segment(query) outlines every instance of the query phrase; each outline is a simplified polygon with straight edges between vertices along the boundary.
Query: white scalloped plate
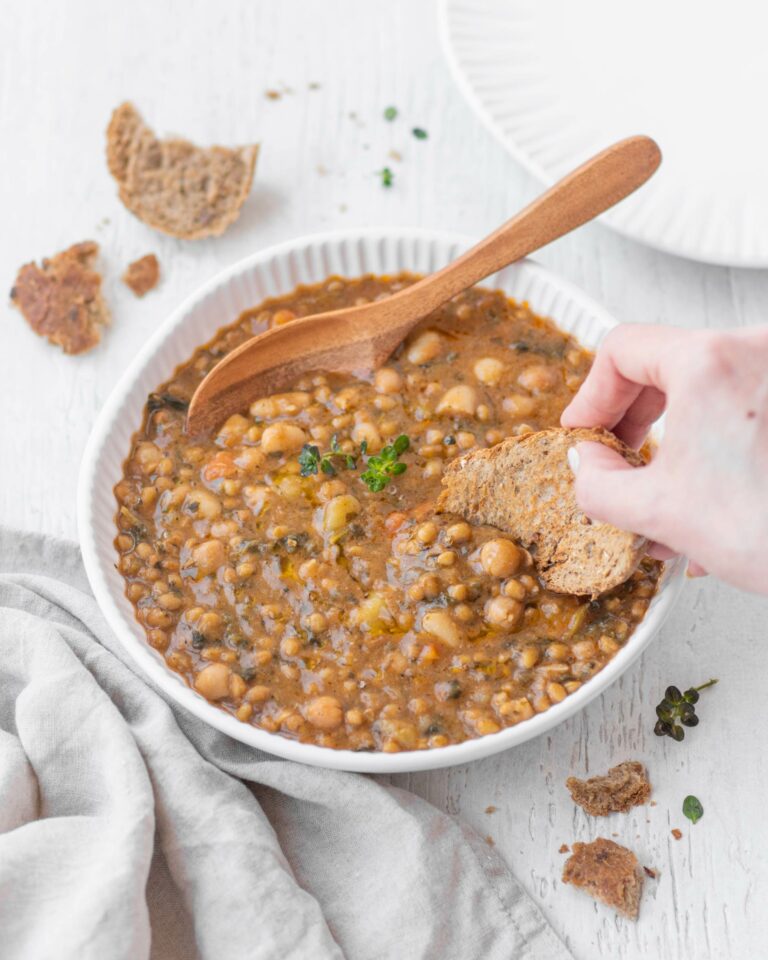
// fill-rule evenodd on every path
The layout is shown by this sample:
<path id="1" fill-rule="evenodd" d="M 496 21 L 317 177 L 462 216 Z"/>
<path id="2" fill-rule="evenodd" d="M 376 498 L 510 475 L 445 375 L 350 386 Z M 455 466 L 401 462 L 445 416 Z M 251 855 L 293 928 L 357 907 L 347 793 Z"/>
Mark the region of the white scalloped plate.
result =
<path id="1" fill-rule="evenodd" d="M 629 642 L 601 672 L 561 703 L 523 723 L 495 734 L 438 749 L 394 754 L 340 751 L 299 743 L 246 724 L 203 699 L 180 678 L 149 645 L 124 593 L 124 583 L 116 568 L 114 486 L 118 481 L 148 394 L 221 327 L 266 298 L 291 291 L 300 283 L 317 283 L 333 273 L 352 277 L 367 273 L 390 273 L 406 270 L 427 273 L 440 268 L 472 244 L 467 238 L 413 229 L 382 229 L 309 236 L 260 251 L 215 276 L 175 311 L 140 352 L 116 386 L 96 421 L 84 454 L 78 486 L 78 530 L 86 571 L 97 600 L 110 626 L 139 669 L 166 695 L 213 727 L 257 749 L 311 765 L 364 772 L 389 773 L 436 768 L 466 762 L 493 754 L 539 735 L 577 712 L 623 673 L 653 638 L 677 597 L 683 581 L 684 564 L 680 560 L 667 564 L 659 591 Z M 592 349 L 615 323 L 607 313 L 576 288 L 532 262 L 524 260 L 486 281 L 551 318 Z"/>
<path id="2" fill-rule="evenodd" d="M 636 194 L 600 219 L 620 233 L 667 252 L 710 263 L 747 267 L 768 267 L 768 129 L 759 100 L 768 88 L 768 57 L 765 52 L 768 6 L 753 0 L 732 0 L 726 5 L 697 0 L 650 0 L 635 6 L 611 0 L 440 0 L 440 26 L 443 45 L 457 83 L 476 113 L 519 162 L 544 183 L 549 185 L 591 155 L 621 137 L 641 133 L 655 137 L 665 157 L 659 172 Z"/>

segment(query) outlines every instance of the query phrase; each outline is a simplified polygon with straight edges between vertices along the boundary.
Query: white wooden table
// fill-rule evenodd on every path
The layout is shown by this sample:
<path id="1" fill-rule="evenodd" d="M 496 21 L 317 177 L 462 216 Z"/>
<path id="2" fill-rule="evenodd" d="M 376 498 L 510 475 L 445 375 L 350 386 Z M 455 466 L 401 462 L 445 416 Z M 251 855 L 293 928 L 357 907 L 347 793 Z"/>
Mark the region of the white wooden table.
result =
<path id="1" fill-rule="evenodd" d="M 89 237 L 101 242 L 114 324 L 98 350 L 73 359 L 34 336 L 14 309 L 3 307 L 0 355 L 0 522 L 74 538 L 75 492 L 80 454 L 95 416 L 119 373 L 172 307 L 214 273 L 257 248 L 307 232 L 367 224 L 419 225 L 483 234 L 533 196 L 537 188 L 477 121 L 454 87 L 438 47 L 434 6 L 429 0 L 324 0 L 134 0 L 129 5 L 87 0 L 58 5 L 40 0 L 5 0 L 0 42 L 0 274 L 7 290 L 19 265 Z M 575 719 L 521 748 L 467 767 L 392 778 L 488 835 L 578 959 L 764 957 L 768 935 L 768 764 L 763 756 L 768 678 L 766 659 L 768 603 L 710 581 L 691 583 L 659 639 L 624 679 Z M 186 244 L 153 233 L 122 208 L 103 159 L 104 130 L 112 107 L 130 97 L 159 132 L 180 132 L 200 142 L 262 142 L 255 187 L 239 221 L 222 239 Z M 766 322 L 768 273 L 703 267 L 646 249 L 593 225 L 543 251 L 539 259 L 601 300 L 621 320 L 712 326 Z M 624 922 L 559 881 L 561 844 L 594 838 L 601 830 L 630 845 L 660 876 L 649 882 L 639 923 Z M 573 808 L 562 784 L 569 773 L 601 772 L 614 762 L 636 757 L 648 763 L 658 805 L 597 825 Z M 667 684 L 689 685 L 714 675 L 722 681 L 700 701 L 701 725 L 680 744 L 653 737 L 654 707 Z M 117 279 L 127 262 L 151 250 L 159 254 L 163 285 L 140 302 Z M 688 792 L 698 794 L 707 812 L 694 828 L 681 816 L 681 801 Z M 387 164 L 395 171 L 394 187 L 385 191 L 374 173 Z M 390 104 L 400 110 L 397 122 L 385 123 L 381 111 Z M 429 131 L 425 142 L 410 136 L 413 125 Z M 286 90 L 280 100 L 267 99 L 266 89 Z"/>

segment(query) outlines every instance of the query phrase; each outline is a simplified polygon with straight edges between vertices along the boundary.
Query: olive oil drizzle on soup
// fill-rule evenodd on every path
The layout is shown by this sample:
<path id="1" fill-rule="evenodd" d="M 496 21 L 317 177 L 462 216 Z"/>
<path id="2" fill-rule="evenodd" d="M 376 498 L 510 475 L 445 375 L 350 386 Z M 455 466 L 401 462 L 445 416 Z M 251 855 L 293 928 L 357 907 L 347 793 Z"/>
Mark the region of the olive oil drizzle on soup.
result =
<path id="1" fill-rule="evenodd" d="M 495 528 L 470 525 L 458 517 L 432 512 L 444 465 L 468 450 L 492 445 L 507 437 L 554 425 L 589 369 L 592 356 L 554 326 L 498 292 L 475 287 L 429 317 L 370 380 L 322 374 L 304 379 L 282 394 L 260 398 L 224 423 L 215 437 L 193 440 L 184 434 L 185 406 L 198 383 L 223 355 L 260 330 L 306 315 L 388 296 L 417 278 L 403 275 L 330 280 L 266 302 L 223 329 L 150 397 L 116 492 L 118 504 L 116 545 L 127 594 L 150 643 L 191 686 L 245 723 L 324 747 L 392 752 L 439 747 L 499 731 L 561 701 L 603 667 L 624 644 L 655 593 L 661 565 L 647 558 L 630 581 L 595 601 L 550 593 L 542 587 L 528 553 Z M 404 434 L 410 447 L 396 459 L 407 468 L 376 492 L 362 478 L 368 461 Z"/>

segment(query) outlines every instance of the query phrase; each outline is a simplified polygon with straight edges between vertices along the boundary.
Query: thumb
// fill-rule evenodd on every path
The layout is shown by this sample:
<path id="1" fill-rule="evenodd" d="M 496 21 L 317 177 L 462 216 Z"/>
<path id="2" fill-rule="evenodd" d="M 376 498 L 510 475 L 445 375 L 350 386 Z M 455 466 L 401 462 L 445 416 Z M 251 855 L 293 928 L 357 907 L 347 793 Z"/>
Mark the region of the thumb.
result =
<path id="1" fill-rule="evenodd" d="M 655 474 L 650 467 L 633 467 L 616 451 L 599 442 L 582 442 L 568 450 L 568 462 L 575 475 L 575 493 L 577 504 L 592 519 L 607 522 L 621 529 L 644 535 L 650 539 L 659 539 L 657 526 L 658 500 L 655 488 Z"/>

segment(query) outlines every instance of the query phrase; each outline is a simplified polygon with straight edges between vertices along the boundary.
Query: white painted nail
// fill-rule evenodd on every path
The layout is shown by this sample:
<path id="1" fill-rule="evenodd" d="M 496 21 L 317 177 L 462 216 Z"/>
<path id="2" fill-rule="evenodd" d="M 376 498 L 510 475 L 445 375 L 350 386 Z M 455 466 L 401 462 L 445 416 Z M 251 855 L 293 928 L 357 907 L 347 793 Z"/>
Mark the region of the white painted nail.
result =
<path id="1" fill-rule="evenodd" d="M 570 447 L 567 452 L 567 460 L 570 468 L 575 476 L 578 472 L 580 461 L 579 453 L 574 447 Z"/>

